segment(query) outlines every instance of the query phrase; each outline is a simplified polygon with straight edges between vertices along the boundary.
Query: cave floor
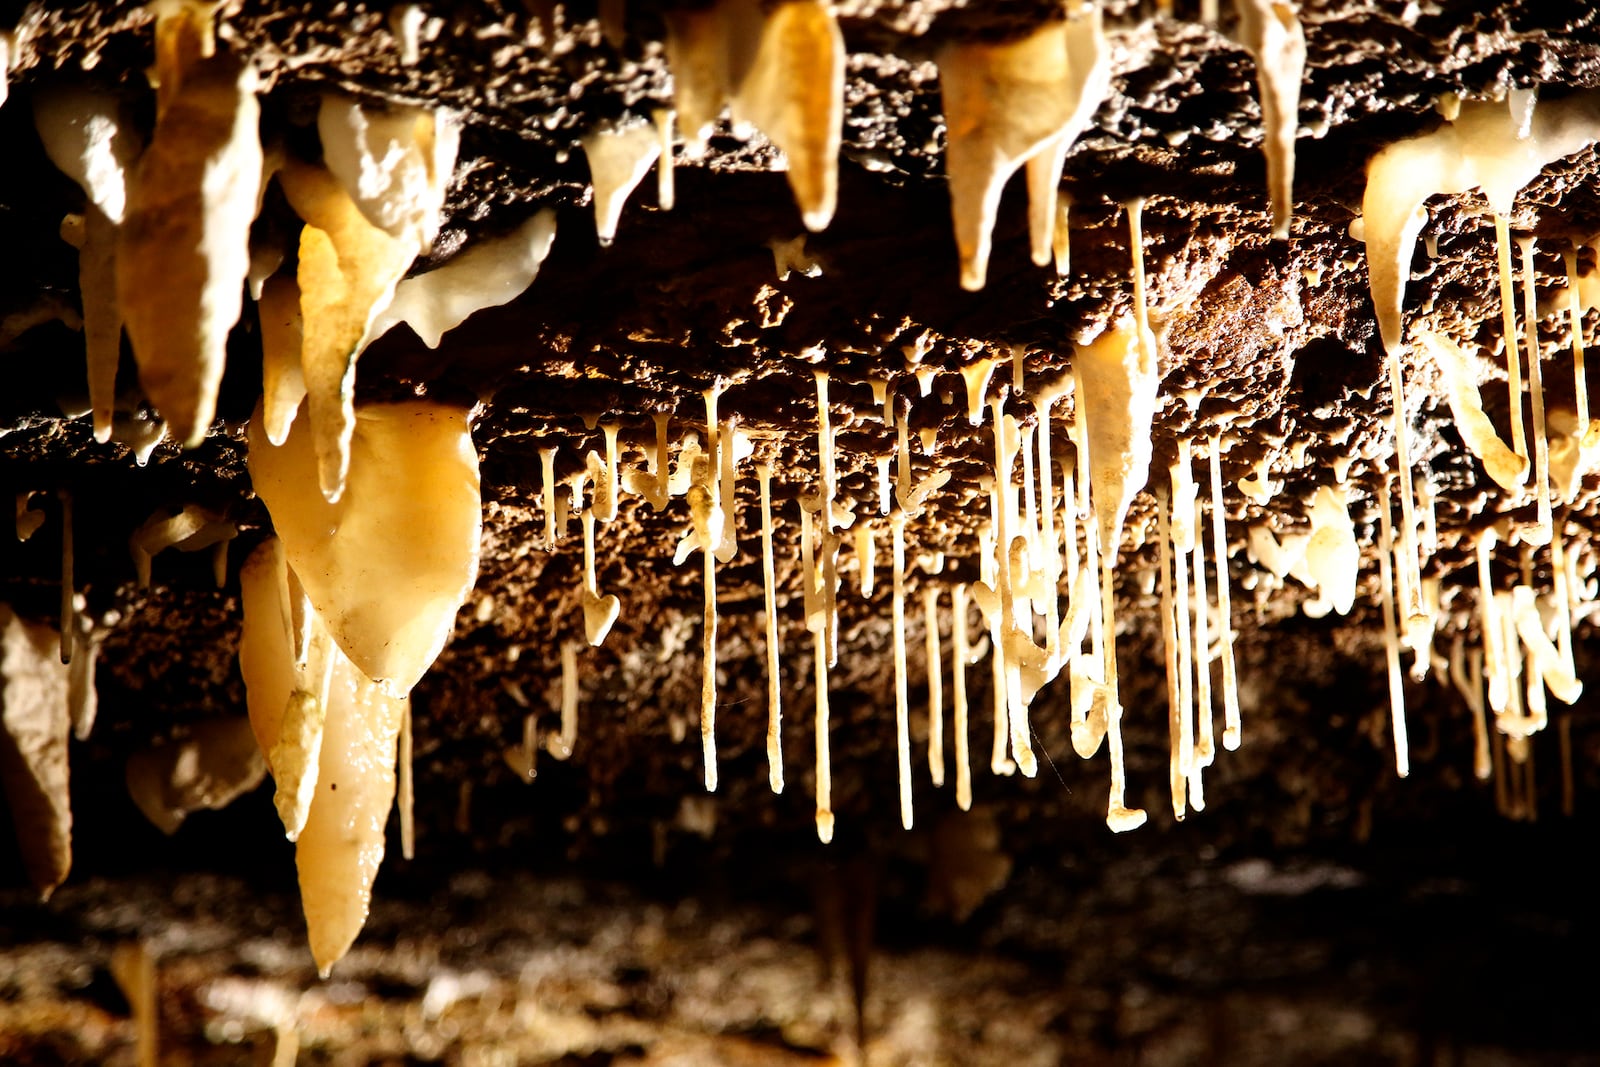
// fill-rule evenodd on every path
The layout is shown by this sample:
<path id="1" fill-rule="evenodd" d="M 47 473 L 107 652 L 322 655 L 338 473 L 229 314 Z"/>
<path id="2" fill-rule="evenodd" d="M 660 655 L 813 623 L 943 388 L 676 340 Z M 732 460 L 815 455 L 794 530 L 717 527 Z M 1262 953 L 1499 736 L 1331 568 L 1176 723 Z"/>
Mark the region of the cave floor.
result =
<path id="1" fill-rule="evenodd" d="M 546 873 L 547 858 L 482 855 L 394 862 L 382 877 L 363 937 L 327 982 L 318 980 L 305 946 L 296 892 L 267 867 L 206 870 L 181 839 L 217 832 L 202 815 L 165 850 L 171 873 L 109 869 L 67 884 L 45 905 L 14 891 L 0 897 L 0 1058 L 9 1064 L 135 1063 L 129 1007 L 106 969 L 114 946 L 141 939 L 158 960 L 162 1063 L 723 1065 L 876 1064 L 1600 1064 L 1587 1000 L 1594 990 L 1572 967 L 1600 948 L 1582 869 L 1585 823 L 1552 816 L 1537 824 L 1490 821 L 1470 846 L 1417 825 L 1377 826 L 1366 842 L 1284 849 L 1223 844 L 1201 824 L 1125 840 L 1105 855 L 1018 855 L 1007 886 L 957 924 L 937 896 L 949 870 L 862 850 L 792 858 L 812 874 L 778 889 L 761 863 L 726 864 L 695 833 L 673 830 L 653 845 L 655 878 Z M 858 1052 L 853 981 L 864 981 L 863 1044 Z M 240 803 L 246 814 L 271 815 L 264 795 Z M 300 1058 L 274 1061 L 293 1042 Z"/>

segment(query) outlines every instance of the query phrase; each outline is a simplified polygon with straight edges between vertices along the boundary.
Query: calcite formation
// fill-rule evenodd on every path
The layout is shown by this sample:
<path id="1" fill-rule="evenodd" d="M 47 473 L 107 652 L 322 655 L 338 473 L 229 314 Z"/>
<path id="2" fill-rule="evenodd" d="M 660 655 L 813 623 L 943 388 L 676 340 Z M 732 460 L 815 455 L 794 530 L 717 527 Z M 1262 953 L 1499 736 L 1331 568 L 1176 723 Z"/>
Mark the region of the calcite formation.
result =
<path id="1" fill-rule="evenodd" d="M 275 4 L 114 6 L 75 18 L 34 5 L 9 32 L 10 122 L 38 202 L 6 201 L 50 223 L 3 222 L 15 256 L 41 259 L 8 283 L 0 349 L 29 379 L 1 416 L 20 539 L 60 538 L 58 641 L 67 659 L 122 631 L 161 548 L 212 548 L 226 621 L 194 636 L 242 669 L 249 717 L 298 858 L 312 953 L 326 975 L 361 930 L 397 792 L 410 839 L 413 709 L 436 738 L 476 719 L 515 737 L 486 766 L 533 779 L 540 749 L 617 782 L 625 748 L 678 745 L 697 721 L 699 784 L 753 803 L 745 754 L 761 753 L 771 793 L 800 789 L 824 844 L 878 800 L 910 831 L 931 790 L 968 809 L 991 773 L 1034 778 L 1052 749 L 1108 760 L 1096 800 L 1111 831 L 1138 829 L 1166 788 L 1175 819 L 1206 808 L 1206 776 L 1251 736 L 1235 642 L 1299 614 L 1350 635 L 1389 688 L 1387 743 L 1400 776 L 1411 768 L 1406 700 L 1431 673 L 1475 715 L 1474 770 L 1498 775 L 1502 811 L 1536 811 L 1533 746 L 1581 695 L 1580 654 L 1595 606 L 1595 439 L 1583 361 L 1594 298 L 1599 69 L 1593 14 L 1501 5 L 1525 50 L 1487 33 L 1413 57 L 1392 96 L 1347 72 L 1401 60 L 1346 61 L 1361 5 L 1239 2 L 1229 14 L 1089 2 L 994 5 L 722 1 L 708 5 L 547 5 L 486 18 L 419 5 L 282 18 Z M 7 608 L 6 782 L 35 883 L 46 892 L 67 875 L 66 684 Z M 175 827 L 192 800 L 157 762 L 138 766 L 153 817 Z M 842 782 L 836 742 L 853 754 L 893 749 L 893 783 Z M 1453 42 L 1450 10 L 1379 5 L 1427 41 Z M 123 513 L 151 455 L 170 507 Z M 156 89 L 104 68 L 107 56 L 155 58 Z M 20 562 L 0 576 L 0 593 L 26 601 Z M 1212 116 L 1208 95 L 1258 85 Z M 1165 782 L 1128 748 L 1161 750 Z M 30 510 L 39 491 L 64 491 L 53 511 Z M 295 28 L 339 31 L 315 46 Z"/>

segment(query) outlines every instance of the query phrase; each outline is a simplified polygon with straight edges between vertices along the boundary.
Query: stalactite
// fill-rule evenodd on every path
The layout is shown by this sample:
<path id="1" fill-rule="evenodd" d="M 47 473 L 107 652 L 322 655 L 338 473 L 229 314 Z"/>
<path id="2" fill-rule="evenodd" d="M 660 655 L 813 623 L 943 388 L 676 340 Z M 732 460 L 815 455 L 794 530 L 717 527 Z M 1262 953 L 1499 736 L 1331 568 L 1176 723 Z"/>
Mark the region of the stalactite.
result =
<path id="1" fill-rule="evenodd" d="M 1185 765 L 1180 722 L 1182 715 L 1179 693 L 1178 661 L 1172 574 L 1173 558 L 1169 515 L 1171 504 L 1170 494 L 1163 490 L 1157 490 L 1159 531 L 1160 605 L 1162 639 L 1166 674 L 1169 742 L 1169 784 L 1174 817 L 1180 821 L 1186 816 L 1186 793 L 1188 769 Z"/>
<path id="2" fill-rule="evenodd" d="M 904 513 L 896 512 L 891 518 L 893 571 L 892 632 L 896 713 L 896 731 L 901 822 L 907 831 L 913 827 L 913 812 L 909 728 L 908 685 L 906 662 L 905 629 L 905 576 Z"/>
<path id="3" fill-rule="evenodd" d="M 966 585 L 958 583 L 951 589 L 954 722 L 953 726 L 956 762 L 956 798 L 958 807 L 964 811 L 970 810 L 972 801 L 972 785 L 968 730 L 967 669 L 970 664 L 971 651 L 968 643 Z"/>
<path id="4" fill-rule="evenodd" d="M 1550 486 L 1549 446 L 1546 423 L 1545 397 L 1542 376 L 1542 361 L 1538 339 L 1538 309 L 1535 293 L 1534 260 L 1535 241 L 1531 236 L 1518 240 L 1523 278 L 1524 309 L 1524 334 L 1528 367 L 1528 381 L 1532 404 L 1536 522 L 1533 527 L 1524 529 L 1523 537 L 1530 544 L 1548 544 L 1552 536 L 1553 522 Z"/>
<path id="5" fill-rule="evenodd" d="M 1585 361 L 1586 355 L 1583 334 L 1583 308 L 1580 300 L 1577 267 L 1577 245 L 1562 251 L 1567 280 L 1568 316 L 1573 359 L 1574 395 L 1577 412 L 1577 427 L 1580 434 L 1586 433 L 1590 423 Z"/>
<path id="6" fill-rule="evenodd" d="M 767 734 L 767 752 L 769 767 L 769 786 L 775 794 L 782 793 L 784 786 L 784 776 L 781 731 L 781 677 L 773 543 L 773 518 L 771 502 L 771 466 L 763 462 L 757 469 L 760 491 L 762 522 L 762 563 L 765 615 L 765 630 L 769 724 Z"/>
<path id="7" fill-rule="evenodd" d="M 1378 506 L 1380 526 L 1379 557 L 1381 592 L 1380 606 L 1384 617 L 1385 647 L 1397 774 L 1403 778 L 1409 773 L 1409 765 L 1403 687 L 1396 616 L 1398 607 L 1394 593 L 1394 560 L 1395 546 L 1392 530 L 1391 510 L 1388 476 L 1387 471 L 1379 477 Z"/>
<path id="8" fill-rule="evenodd" d="M 1193 533 L 1192 563 L 1193 583 L 1193 649 L 1195 680 L 1196 739 L 1190 774 L 1189 792 L 1191 804 L 1198 810 L 1204 809 L 1203 770 L 1213 764 L 1215 757 L 1215 746 L 1208 611 L 1209 607 L 1205 566 L 1203 510 L 1197 499 L 1193 505 L 1192 529 Z"/>
<path id="9" fill-rule="evenodd" d="M 938 614 L 938 587 L 927 582 L 922 589 L 927 673 L 929 729 L 928 738 L 928 754 L 930 777 L 935 787 L 942 787 L 945 782 L 943 694 L 941 642 Z"/>
<path id="10" fill-rule="evenodd" d="M 1528 457 L 1528 452 L 1522 412 L 1522 376 L 1517 338 L 1512 276 L 1512 267 L 1508 219 L 1503 213 L 1496 211 L 1494 219 L 1503 329 L 1503 340 L 1507 373 L 1508 401 L 1511 423 L 1511 438 L 1513 450 L 1517 456 Z"/>

